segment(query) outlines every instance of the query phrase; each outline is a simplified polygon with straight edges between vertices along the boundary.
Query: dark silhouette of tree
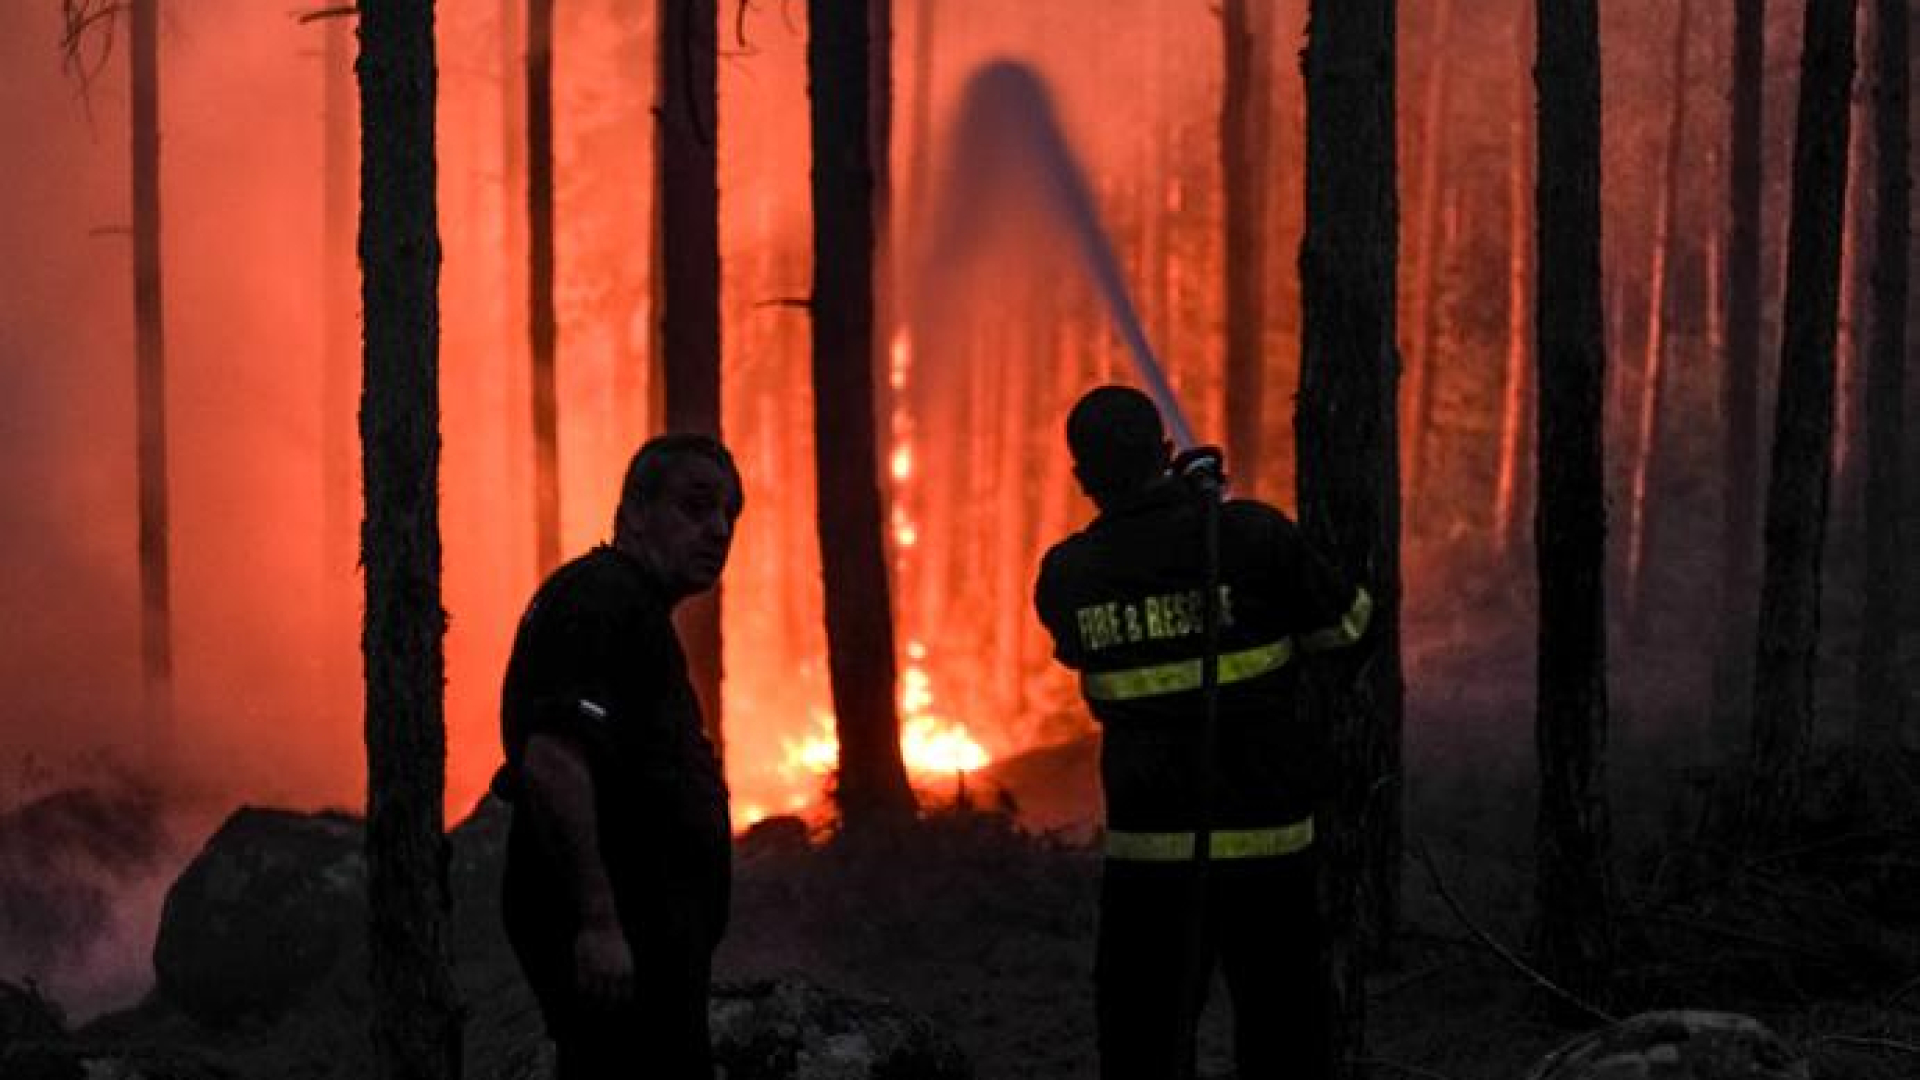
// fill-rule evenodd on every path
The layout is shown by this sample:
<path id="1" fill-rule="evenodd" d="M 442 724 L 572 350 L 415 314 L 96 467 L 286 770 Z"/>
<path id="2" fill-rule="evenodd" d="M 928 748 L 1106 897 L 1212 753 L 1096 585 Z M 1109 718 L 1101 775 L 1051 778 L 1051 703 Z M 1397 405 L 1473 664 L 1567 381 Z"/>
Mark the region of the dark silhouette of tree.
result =
<path id="1" fill-rule="evenodd" d="M 124 17 L 129 25 L 130 111 L 130 191 L 135 349 L 136 454 L 141 645 L 146 737 L 150 754 L 164 754 L 170 737 L 173 673 L 171 639 L 170 542 L 165 391 L 164 319 L 162 298 L 158 26 L 160 0 L 62 0 L 64 58 L 85 99 L 97 67 L 86 60 L 89 40 L 100 40 L 100 63 L 110 55 L 116 23 Z"/>
<path id="2" fill-rule="evenodd" d="M 1225 78 L 1222 95 L 1219 142 L 1224 200 L 1226 367 L 1227 446 L 1230 463 L 1243 491 L 1258 491 L 1261 474 L 1265 356 L 1264 341 L 1269 188 L 1272 182 L 1268 165 L 1272 104 L 1272 17 L 1269 0 L 1225 0 L 1221 14 Z"/>
<path id="3" fill-rule="evenodd" d="M 439 245 L 435 201 L 435 68 L 432 0 L 361 0 L 359 78 L 362 124 L 360 249 L 365 325 L 361 429 L 365 506 L 361 545 L 367 585 L 363 646 L 366 669 L 365 732 L 368 762 L 367 855 L 373 1036 L 379 1076 L 391 1080 L 451 1080 L 461 1074 L 460 1014 L 450 970 L 448 852 L 442 821 L 445 758 L 443 637 L 437 485 L 439 447 L 437 378 Z"/>
<path id="4" fill-rule="evenodd" d="M 171 725 L 172 672 L 169 519 L 161 249 L 158 25 L 160 0 L 130 0 L 132 84 L 131 131 L 134 292 L 136 343 L 139 516 L 138 541 L 142 603 L 142 656 L 149 729 L 165 734 Z"/>
<path id="5" fill-rule="evenodd" d="M 1882 751 L 1899 745 L 1903 725 L 1902 704 L 1906 699 L 1899 673 L 1903 579 L 1908 564 L 1901 545 L 1901 499 L 1903 491 L 1905 374 L 1910 263 L 1910 115 L 1909 26 L 1905 0 L 1875 0 L 1874 94 L 1875 228 L 1871 333 L 1866 418 L 1866 478 L 1863 512 L 1866 559 L 1864 613 L 1857 671 L 1859 744 Z"/>
<path id="6" fill-rule="evenodd" d="M 715 0 L 660 0 L 658 22 L 656 154 L 660 272 L 657 278 L 665 417 L 667 430 L 721 434 L 721 368 L 720 267 L 717 150 L 717 8 Z M 717 589 L 684 603 L 676 619 L 686 647 L 691 675 L 714 746 L 722 746 L 721 688 L 722 670 L 721 592 Z"/>
<path id="7" fill-rule="evenodd" d="M 1304 354 L 1295 416 L 1300 520 L 1305 535 L 1375 597 L 1373 658 L 1350 686 L 1311 681 L 1303 721 L 1331 733 L 1335 781 L 1328 842 L 1329 935 L 1343 1027 L 1336 1044 L 1354 1058 L 1364 1026 L 1363 943 L 1385 939 L 1397 922 L 1400 855 L 1402 675 L 1399 651 L 1399 468 L 1395 390 L 1398 362 L 1395 341 L 1397 231 L 1394 84 L 1395 17 L 1393 0 L 1312 0 L 1305 63 L 1307 148 L 1305 230 L 1300 255 Z"/>
<path id="8" fill-rule="evenodd" d="M 876 228 L 873 195 L 876 161 L 871 133 L 869 12 L 866 5 L 834 0 L 809 0 L 808 60 L 811 114 L 813 234 L 812 353 L 819 544 L 822 558 L 830 680 L 841 759 L 835 795 L 846 828 L 854 833 L 909 820 L 915 808 L 900 752 L 893 633 L 876 444 L 873 374 Z"/>
<path id="9" fill-rule="evenodd" d="M 1793 165 L 1787 277 L 1778 392 L 1767 502 L 1755 665 L 1750 803 L 1757 838 L 1764 838 L 1792 804 L 1797 768 L 1810 743 L 1814 711 L 1814 662 L 1819 639 L 1820 573 L 1830 483 L 1842 211 L 1845 193 L 1855 18 L 1855 0 L 1809 0 L 1805 14 Z"/>
<path id="10" fill-rule="evenodd" d="M 555 277 L 552 82 L 553 0 L 527 0 L 525 76 L 527 149 L 525 163 L 527 181 L 529 258 L 528 287 L 532 417 L 535 466 L 536 573 L 543 576 L 558 566 L 560 555 L 560 507 L 557 418 Z"/>
<path id="11" fill-rule="evenodd" d="M 1758 534 L 1758 432 L 1759 412 L 1762 153 L 1761 149 L 1767 0 L 1735 0 L 1729 167 L 1730 208 L 1727 250 L 1726 350 L 1722 363 L 1721 406 L 1724 428 L 1720 603 L 1720 631 L 1715 668 L 1714 743 L 1731 748 L 1744 744 L 1747 733 L 1743 722 L 1749 704 Z"/>
<path id="12" fill-rule="evenodd" d="M 1612 950 L 1609 817 L 1603 781 L 1607 716 L 1604 555 L 1606 529 L 1602 408 L 1606 366 L 1601 287 L 1601 74 L 1597 0 L 1536 0 L 1537 167 L 1536 186 L 1537 275 L 1535 325 L 1539 389 L 1535 542 L 1539 593 L 1536 733 L 1540 786 L 1536 840 L 1539 959 L 1548 976 L 1577 994 L 1593 992 L 1604 977 Z"/>

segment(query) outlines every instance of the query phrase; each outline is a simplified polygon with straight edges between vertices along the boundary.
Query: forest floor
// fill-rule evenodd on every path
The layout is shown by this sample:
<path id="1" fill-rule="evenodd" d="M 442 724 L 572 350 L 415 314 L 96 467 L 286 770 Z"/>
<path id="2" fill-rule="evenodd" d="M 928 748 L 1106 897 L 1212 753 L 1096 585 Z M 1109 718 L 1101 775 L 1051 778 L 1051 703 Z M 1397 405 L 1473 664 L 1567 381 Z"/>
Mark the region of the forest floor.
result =
<path id="1" fill-rule="evenodd" d="M 1808 1058 L 1820 1080 L 1908 1080 L 1920 1074 L 1920 761 L 1913 753 L 1872 762 L 1838 752 L 1845 723 L 1826 731 L 1802 817 L 1786 840 L 1762 850 L 1746 844 L 1717 808 L 1701 648 L 1707 617 L 1677 608 L 1656 610 L 1641 633 L 1614 635 L 1614 736 L 1609 755 L 1620 944 L 1611 997 L 1594 1004 L 1617 1016 L 1678 1007 L 1755 1015 Z M 929 1018 L 969 1055 L 981 1080 L 1085 1080 L 1096 1075 L 1091 978 L 1100 861 L 1089 840 L 1099 812 L 1093 736 L 999 764 L 974 781 L 968 805 L 934 806 L 908 841 L 884 852 L 852 850 L 792 825 L 753 832 L 738 845 L 733 921 L 715 962 L 721 982 L 796 977 L 839 990 L 885 997 Z M 1493 943 L 1524 955 L 1531 935 L 1534 787 L 1529 600 L 1485 578 L 1457 575 L 1443 606 L 1409 605 L 1402 930 L 1369 976 L 1366 1058 L 1376 1079 L 1519 1080 L 1534 1062 L 1594 1024 L 1565 1017 Z M 338 976 L 292 1014 L 270 1024 L 213 1034 L 153 1005 L 98 1020 L 90 1034 L 210 1050 L 251 1080 L 341 1080 L 366 1074 L 364 958 L 342 957 Z M 539 1021 L 499 930 L 496 880 L 457 869 L 455 953 L 468 1016 L 468 1076 L 486 1080 L 513 1077 Z M 1202 1025 L 1202 1077 L 1229 1076 L 1227 1002 L 1216 984 Z M 1662 587 L 1681 591 L 1697 568 L 1673 564 Z M 1908 659 L 1908 685 L 1920 686 L 1920 666 Z"/>

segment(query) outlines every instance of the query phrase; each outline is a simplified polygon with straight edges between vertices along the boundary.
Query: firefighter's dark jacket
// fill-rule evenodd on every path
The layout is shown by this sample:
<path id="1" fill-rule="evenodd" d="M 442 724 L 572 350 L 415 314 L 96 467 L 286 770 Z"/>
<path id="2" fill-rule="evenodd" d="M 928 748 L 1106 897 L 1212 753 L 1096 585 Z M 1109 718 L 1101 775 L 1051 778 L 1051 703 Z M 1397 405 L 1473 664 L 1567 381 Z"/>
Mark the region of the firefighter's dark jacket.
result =
<path id="1" fill-rule="evenodd" d="M 657 923 L 664 908 L 694 913 L 704 931 L 717 937 L 724 924 L 730 880 L 730 834 L 726 792 L 719 764 L 705 735 L 666 597 L 640 562 L 605 544 L 556 571 L 536 594 L 520 624 L 503 686 L 502 731 L 506 763 L 494 787 L 511 797 L 527 740 L 537 732 L 572 740 L 582 750 L 594 782 L 599 846 L 624 924 Z M 563 884 L 569 876 L 516 812 L 505 886 L 520 914 L 518 932 L 570 951 L 577 909 Z"/>
<path id="2" fill-rule="evenodd" d="M 1078 672 L 1091 712 L 1104 728 L 1101 767 L 1110 830 L 1169 831 L 1197 829 L 1198 748 L 1203 715 L 1202 674 L 1205 564 L 1203 498 L 1178 480 L 1164 480 L 1104 511 L 1085 529 L 1054 546 L 1042 562 L 1034 600 L 1061 662 Z M 1297 710 L 1299 667 L 1312 652 L 1352 646 L 1362 640 L 1372 600 L 1309 549 L 1293 523 L 1277 509 L 1257 501 L 1231 500 L 1219 508 L 1220 633 L 1216 785 L 1206 825 L 1215 829 L 1261 829 L 1291 824 L 1310 815 L 1324 785 L 1325 735 L 1303 725 Z"/>

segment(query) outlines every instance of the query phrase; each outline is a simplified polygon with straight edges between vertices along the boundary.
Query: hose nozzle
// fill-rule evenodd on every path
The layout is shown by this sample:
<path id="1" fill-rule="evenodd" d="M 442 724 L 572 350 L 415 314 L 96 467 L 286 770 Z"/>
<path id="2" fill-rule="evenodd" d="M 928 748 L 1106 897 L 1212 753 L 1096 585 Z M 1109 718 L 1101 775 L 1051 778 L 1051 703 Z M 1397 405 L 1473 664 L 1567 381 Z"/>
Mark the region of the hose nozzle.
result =
<path id="1" fill-rule="evenodd" d="M 1217 498 L 1224 492 L 1227 484 L 1227 477 L 1224 470 L 1224 456 L 1220 447 L 1209 445 L 1197 445 L 1182 451 L 1173 459 L 1170 472 L 1198 492 L 1209 494 Z"/>

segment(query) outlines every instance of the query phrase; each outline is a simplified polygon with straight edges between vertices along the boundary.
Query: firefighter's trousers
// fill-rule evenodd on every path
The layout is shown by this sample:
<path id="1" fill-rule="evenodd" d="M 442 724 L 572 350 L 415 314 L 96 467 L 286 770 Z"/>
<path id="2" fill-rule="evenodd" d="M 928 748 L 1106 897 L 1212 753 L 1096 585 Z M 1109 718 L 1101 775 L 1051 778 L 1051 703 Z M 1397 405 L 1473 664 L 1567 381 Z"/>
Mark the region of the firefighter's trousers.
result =
<path id="1" fill-rule="evenodd" d="M 1203 929 L 1196 961 L 1191 923 L 1197 894 L 1194 862 L 1107 860 L 1103 876 L 1096 971 L 1097 1020 L 1102 1080 L 1186 1080 L 1194 1074 L 1197 1024 L 1217 962 L 1232 1003 L 1237 1080 L 1324 1080 L 1331 1076 L 1332 999 L 1316 895 L 1317 855 L 1312 848 L 1286 855 L 1210 862 L 1205 876 Z"/>

